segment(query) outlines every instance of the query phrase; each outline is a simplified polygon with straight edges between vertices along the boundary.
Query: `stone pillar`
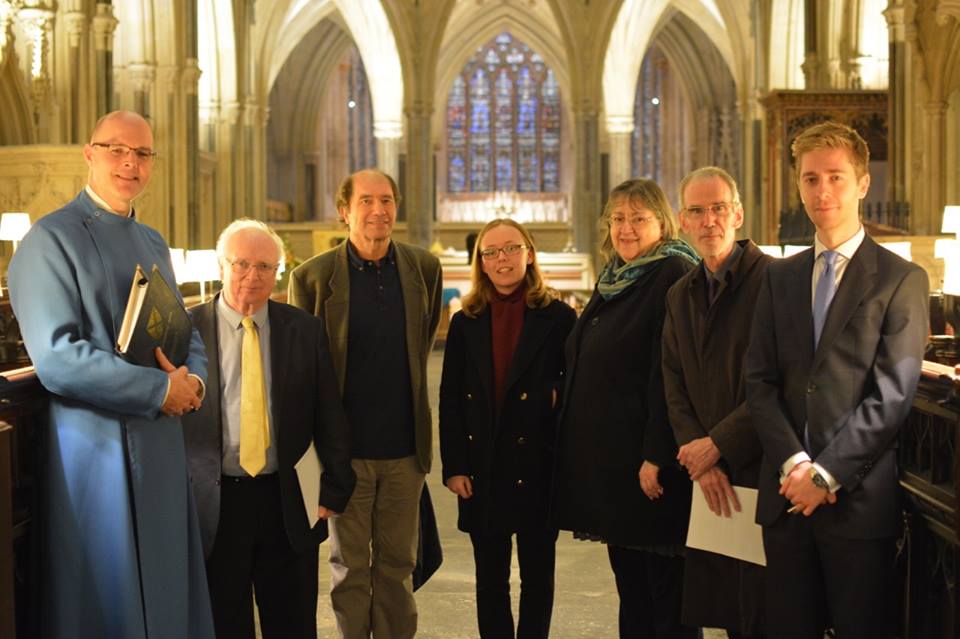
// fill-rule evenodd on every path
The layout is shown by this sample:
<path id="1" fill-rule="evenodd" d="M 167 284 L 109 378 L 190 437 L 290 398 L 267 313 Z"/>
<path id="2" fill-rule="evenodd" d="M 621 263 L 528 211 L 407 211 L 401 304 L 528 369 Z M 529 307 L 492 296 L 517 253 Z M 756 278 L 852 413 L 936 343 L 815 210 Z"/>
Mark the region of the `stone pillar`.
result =
<path id="1" fill-rule="evenodd" d="M 266 205 L 267 193 L 266 176 L 267 172 L 266 161 L 267 150 L 266 139 L 266 132 L 269 115 L 269 108 L 262 105 L 252 96 L 248 96 L 247 102 L 245 106 L 245 145 L 248 150 L 246 173 L 251 186 L 247 194 L 247 210 L 245 214 L 261 219 L 266 219 Z"/>
<path id="2" fill-rule="evenodd" d="M 240 153 L 236 151 L 242 146 L 240 131 L 240 123 L 241 107 L 239 103 L 233 101 L 220 104 L 213 121 L 215 128 L 215 150 L 217 158 L 217 172 L 215 184 L 217 201 L 216 222 L 217 229 L 222 229 L 233 219 L 242 214 L 240 206 L 242 199 L 237 185 L 242 178 Z"/>
<path id="3" fill-rule="evenodd" d="M 92 119 L 88 111 L 87 91 L 90 68 L 90 61 L 88 53 L 89 24 L 87 15 L 81 9 L 64 12 L 62 20 L 66 33 L 67 47 L 64 55 L 59 56 L 66 77 L 59 78 L 59 83 L 67 98 L 66 109 L 66 141 L 76 144 L 84 141 L 83 131 L 91 125 L 85 123 Z"/>
<path id="4" fill-rule="evenodd" d="M 405 189 L 404 198 L 409 242 L 427 248 L 432 244 L 434 209 L 434 191 L 433 158 L 430 136 L 432 107 L 419 101 L 413 107 L 406 110 L 407 124 L 407 153 L 405 169 Z"/>
<path id="5" fill-rule="evenodd" d="M 399 167 L 399 159 L 400 141 L 403 135 L 402 122 L 384 121 L 374 121 L 373 132 L 376 142 L 377 166 L 380 170 L 397 179 Z"/>
<path id="6" fill-rule="evenodd" d="M 186 205 L 185 212 L 186 218 L 183 222 L 188 247 L 199 246 L 200 238 L 202 233 L 201 228 L 199 194 L 199 106 L 198 89 L 201 72 L 196 58 L 188 58 L 181 76 L 181 88 L 183 93 L 186 118 L 184 135 L 187 152 L 186 163 Z"/>
<path id="7" fill-rule="evenodd" d="M 756 93 L 748 92 L 747 97 L 739 100 L 737 105 L 743 128 L 741 137 L 742 159 L 740 178 L 738 185 L 742 202 L 744 206 L 745 223 L 740 232 L 743 236 L 754 239 L 758 244 L 775 242 L 778 238 L 766 237 L 766 230 L 769 226 L 765 220 L 779 216 L 779 211 L 764 211 L 764 200 L 762 191 L 764 154 L 763 148 L 763 107 L 758 101 Z"/>
<path id="8" fill-rule="evenodd" d="M 39 6 L 18 9 L 17 17 L 28 38 L 30 88 L 34 107 L 34 116 L 38 133 L 38 143 L 60 143 L 59 107 L 53 91 L 51 67 L 52 60 L 50 56 L 55 18 L 55 11 Z"/>
<path id="9" fill-rule="evenodd" d="M 632 171 L 631 145 L 634 128 L 633 115 L 625 116 L 607 116 L 606 123 L 609 142 L 609 179 L 611 187 L 617 185 L 631 177 Z"/>
<path id="10" fill-rule="evenodd" d="M 597 245 L 597 223 L 601 212 L 601 203 L 605 194 L 601 193 L 600 174 L 600 158 L 598 138 L 599 126 L 599 118 L 595 109 L 574 111 L 574 129 L 575 141 L 574 150 L 575 164 L 574 171 L 575 177 L 572 198 L 572 213 L 573 243 L 577 251 L 592 253 L 598 266 L 602 260 Z"/>
<path id="11" fill-rule="evenodd" d="M 888 139 L 887 184 L 886 201 L 891 202 L 907 202 L 907 186 L 909 178 L 908 159 L 911 154 L 911 148 L 909 132 L 910 122 L 907 105 L 909 88 L 910 50 L 907 40 L 907 31 L 904 18 L 904 0 L 890 0 L 888 7 L 884 12 L 888 25 L 889 42 Z"/>
<path id="12" fill-rule="evenodd" d="M 842 84 L 843 88 L 858 90 L 862 89 L 862 79 L 861 74 L 862 64 L 865 59 L 861 51 L 861 29 L 863 17 L 863 0 L 846 0 L 847 4 L 843 16 L 842 40 L 845 44 L 842 51 L 841 70 Z"/>
<path id="13" fill-rule="evenodd" d="M 926 235 L 940 233 L 943 207 L 946 203 L 945 164 L 946 152 L 946 115 L 949 104 L 945 101 L 931 101 L 924 106 L 924 117 L 926 121 L 924 146 L 926 153 L 923 171 L 925 195 L 916 207 L 912 207 L 913 233 Z"/>
<path id="14" fill-rule="evenodd" d="M 118 21 L 114 16 L 111 3 L 99 2 L 96 6 L 96 14 L 92 22 L 95 56 L 95 117 L 99 118 L 112 110 L 113 80 L 113 40 Z M 92 127 L 92 122 L 87 125 Z"/>

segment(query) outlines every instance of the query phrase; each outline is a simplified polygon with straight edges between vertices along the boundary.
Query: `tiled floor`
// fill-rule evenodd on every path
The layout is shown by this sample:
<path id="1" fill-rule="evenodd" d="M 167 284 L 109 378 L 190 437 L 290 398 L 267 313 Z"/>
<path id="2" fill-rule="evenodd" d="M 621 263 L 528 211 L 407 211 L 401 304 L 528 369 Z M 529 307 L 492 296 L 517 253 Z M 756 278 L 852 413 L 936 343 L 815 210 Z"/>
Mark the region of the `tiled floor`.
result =
<path id="1" fill-rule="evenodd" d="M 427 479 L 436 510 L 444 555 L 443 566 L 417 594 L 419 617 L 418 637 L 424 639 L 464 639 L 477 637 L 474 592 L 474 566 L 469 537 L 456 529 L 456 500 L 442 484 L 439 469 L 439 453 L 435 436 L 435 468 Z M 604 545 L 597 543 L 574 541 L 568 533 L 562 533 L 557 545 L 556 590 L 551 636 L 560 639 L 604 639 L 616 637 L 617 611 L 618 600 Z M 323 595 L 329 590 L 329 573 L 326 563 L 327 551 L 325 543 L 321 548 L 320 599 L 318 610 L 319 637 L 323 639 L 337 637 L 328 597 Z M 442 356 L 441 352 L 434 352 L 429 363 L 430 398 L 433 405 L 437 402 Z M 512 590 L 519 592 L 519 574 L 514 560 Z M 719 639 L 726 636 L 721 630 L 704 634 L 709 639 Z"/>

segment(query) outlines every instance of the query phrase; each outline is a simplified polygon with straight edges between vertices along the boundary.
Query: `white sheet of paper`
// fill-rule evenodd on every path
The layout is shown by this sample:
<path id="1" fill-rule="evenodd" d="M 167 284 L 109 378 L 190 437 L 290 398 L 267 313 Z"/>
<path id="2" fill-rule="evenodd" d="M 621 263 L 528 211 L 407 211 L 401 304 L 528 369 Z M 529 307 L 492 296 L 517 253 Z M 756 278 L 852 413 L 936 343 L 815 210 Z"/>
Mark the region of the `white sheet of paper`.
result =
<path id="1" fill-rule="evenodd" d="M 732 511 L 730 518 L 715 515 L 709 508 L 699 483 L 694 481 L 693 497 L 686 546 L 727 556 L 765 566 L 766 562 L 762 538 L 762 527 L 755 523 L 758 490 L 739 486 L 732 486 L 742 507 L 740 512 Z"/>
<path id="2" fill-rule="evenodd" d="M 311 528 L 319 521 L 318 509 L 320 490 L 321 465 L 313 441 L 295 466 L 295 469 L 300 486 L 308 521 Z"/>

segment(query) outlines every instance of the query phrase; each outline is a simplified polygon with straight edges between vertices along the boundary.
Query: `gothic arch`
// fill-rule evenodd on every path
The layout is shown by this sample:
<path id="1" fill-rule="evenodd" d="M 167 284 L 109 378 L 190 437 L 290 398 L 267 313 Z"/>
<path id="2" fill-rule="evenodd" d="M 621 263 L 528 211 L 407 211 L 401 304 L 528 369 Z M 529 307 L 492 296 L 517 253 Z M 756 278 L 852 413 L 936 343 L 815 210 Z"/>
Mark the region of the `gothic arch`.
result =
<path id="1" fill-rule="evenodd" d="M 375 128 L 385 137 L 400 137 L 402 132 L 404 87 L 400 59 L 392 29 L 380 0 L 298 0 L 294 2 L 279 2 L 267 19 L 268 27 L 261 35 L 258 48 L 260 54 L 263 96 L 268 96 L 278 74 L 295 47 L 321 21 L 335 11 L 341 16 L 367 68 L 373 102 Z"/>
<path id="2" fill-rule="evenodd" d="M 268 126 L 267 182 L 269 198 L 291 203 L 293 207 L 294 220 L 307 220 L 316 203 L 327 204 L 329 186 L 315 185 L 315 198 L 311 203 L 311 190 L 305 186 L 317 177 L 312 175 L 310 158 L 324 142 L 321 127 L 324 118 L 323 97 L 329 82 L 343 54 L 353 43 L 348 33 L 331 16 L 319 23 L 299 41 L 274 81 L 270 96 L 271 117 Z"/>
<path id="3" fill-rule="evenodd" d="M 677 11 L 683 13 L 699 26 L 708 40 L 715 46 L 733 77 L 737 86 L 741 85 L 743 69 L 734 55 L 734 51 L 723 14 L 713 0 L 624 0 L 611 32 L 603 66 L 603 89 L 604 107 L 608 120 L 632 121 L 633 99 L 636 89 L 636 84 L 643 58 L 655 33 L 665 25 Z"/>

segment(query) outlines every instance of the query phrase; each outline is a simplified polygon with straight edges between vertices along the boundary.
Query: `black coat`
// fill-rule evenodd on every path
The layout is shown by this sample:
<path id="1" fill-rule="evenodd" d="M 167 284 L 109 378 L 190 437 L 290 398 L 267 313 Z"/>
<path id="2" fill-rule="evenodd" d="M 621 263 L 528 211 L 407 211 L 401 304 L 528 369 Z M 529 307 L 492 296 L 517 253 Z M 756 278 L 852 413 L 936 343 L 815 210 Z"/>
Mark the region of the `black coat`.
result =
<path id="1" fill-rule="evenodd" d="M 440 392 L 440 439 L 444 481 L 455 475 L 471 476 L 474 496 L 466 500 L 458 497 L 459 512 L 458 527 L 465 532 L 512 532 L 546 525 L 556 412 L 552 404 L 553 391 L 558 387 L 563 367 L 563 345 L 575 321 L 575 312 L 563 302 L 555 301 L 543 309 L 526 309 L 522 331 L 510 366 L 503 403 L 498 417 L 495 407 L 490 309 L 473 319 L 460 312 L 454 315 L 447 336 Z"/>
<path id="2" fill-rule="evenodd" d="M 566 344 L 566 389 L 558 436 L 556 476 L 553 498 L 553 522 L 562 529 L 599 535 L 611 544 L 629 547 L 679 545 L 685 541 L 691 495 L 690 479 L 676 461 L 677 448 L 667 416 L 661 365 L 661 338 L 667 289 L 694 266 L 680 257 L 666 257 L 616 298 L 606 301 L 595 291 Z M 638 474 L 645 459 L 660 467 L 659 480 L 665 491 L 660 498 L 651 502 L 641 490 Z"/>
<path id="3" fill-rule="evenodd" d="M 269 301 L 272 419 L 275 427 L 283 521 L 291 546 L 298 552 L 306 552 L 327 537 L 327 521 L 321 520 L 311 529 L 305 512 L 302 494 L 294 466 L 313 441 L 323 466 L 319 504 L 336 512 L 345 510 L 356 481 L 350 462 L 349 432 L 327 346 L 323 321 L 286 304 Z M 189 472 L 199 518 L 205 557 L 210 555 L 219 525 L 222 449 L 221 395 L 219 346 L 215 300 L 191 309 L 191 318 L 204 341 L 209 362 L 206 394 L 200 410 L 182 417 Z"/>

